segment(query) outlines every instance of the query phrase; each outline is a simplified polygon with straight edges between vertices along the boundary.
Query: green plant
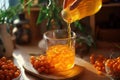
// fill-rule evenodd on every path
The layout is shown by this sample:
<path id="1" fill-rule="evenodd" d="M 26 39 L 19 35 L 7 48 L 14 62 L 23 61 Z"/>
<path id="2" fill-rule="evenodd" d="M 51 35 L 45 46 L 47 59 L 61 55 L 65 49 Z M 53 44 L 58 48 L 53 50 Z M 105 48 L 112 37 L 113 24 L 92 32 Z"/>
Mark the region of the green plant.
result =
<path id="1" fill-rule="evenodd" d="M 6 3 L 2 4 L 1 2 L 0 5 L 3 5 L 1 7 L 3 8 L 1 9 L 0 10 L 0 24 L 2 24 L 6 23 L 11 24 L 15 18 L 19 18 L 17 17 L 19 13 L 23 12 L 24 8 L 27 7 L 29 8 L 31 6 L 32 0 L 28 0 L 26 3 L 24 0 L 20 0 L 20 1 L 17 5 L 8 7 L 7 9 L 6 7 Z M 6 0 L 4 0 L 4 1 L 5 1 Z"/>
<path id="2" fill-rule="evenodd" d="M 37 24 L 41 23 L 45 20 L 47 20 L 47 21 L 46 25 L 47 29 L 51 29 L 53 26 L 54 25 L 58 28 L 62 28 L 65 24 L 65 23 L 60 15 L 61 9 L 62 11 L 62 7 L 59 3 L 59 0 L 40 0 L 39 6 L 40 8 L 39 16 L 38 17 Z"/>
<path id="3" fill-rule="evenodd" d="M 96 46 L 95 45 L 93 38 L 91 34 L 91 30 L 89 26 L 85 26 L 81 23 L 79 22 L 81 21 L 77 21 L 73 23 L 76 28 L 75 32 L 78 34 L 77 39 L 78 44 L 79 43 L 83 43 L 87 45 L 89 47 L 93 46 L 92 45 Z"/>

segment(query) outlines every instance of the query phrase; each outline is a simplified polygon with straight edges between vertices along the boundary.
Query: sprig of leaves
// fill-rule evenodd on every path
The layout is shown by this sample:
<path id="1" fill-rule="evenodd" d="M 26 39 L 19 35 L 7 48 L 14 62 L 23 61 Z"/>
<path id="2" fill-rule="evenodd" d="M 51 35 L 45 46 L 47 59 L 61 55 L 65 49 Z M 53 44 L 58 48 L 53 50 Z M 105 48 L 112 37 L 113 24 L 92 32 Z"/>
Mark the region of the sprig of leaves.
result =
<path id="1" fill-rule="evenodd" d="M 92 33 L 88 31 L 85 27 L 86 26 L 84 26 L 79 22 L 81 21 L 77 21 L 73 23 L 74 25 L 77 29 L 77 31 L 80 31 L 76 33 L 78 34 L 77 38 L 77 43 L 85 43 L 88 47 L 92 47 L 90 46 L 94 45 L 94 48 L 96 46 L 92 36 L 91 34 Z"/>
<path id="2" fill-rule="evenodd" d="M 45 20 L 47 20 L 47 24 L 46 25 L 47 29 L 50 29 L 53 25 L 53 23 L 60 28 L 62 27 L 64 23 L 63 20 L 60 15 L 62 8 L 61 6 L 57 6 L 59 5 L 57 1 L 55 0 L 49 0 L 43 1 L 41 0 L 40 6 L 40 10 L 39 15 L 37 20 L 37 24 L 39 24 L 43 22 Z M 46 3 L 48 4 L 43 4 Z"/>
<path id="3" fill-rule="evenodd" d="M 6 9 L 6 8 L 3 10 L 3 9 L 0 9 L 0 24 L 8 23 L 11 24 L 15 18 L 18 18 L 18 16 L 17 16 L 20 13 L 23 12 L 24 8 L 27 6 L 29 8 L 31 7 L 32 0 L 28 0 L 28 2 L 25 3 L 25 0 L 20 0 L 20 3 L 14 6 L 11 6 Z M 4 3 L 3 6 L 7 5 Z M 30 10 L 30 9 L 29 9 Z M 30 12 L 30 11 L 29 12 Z"/>

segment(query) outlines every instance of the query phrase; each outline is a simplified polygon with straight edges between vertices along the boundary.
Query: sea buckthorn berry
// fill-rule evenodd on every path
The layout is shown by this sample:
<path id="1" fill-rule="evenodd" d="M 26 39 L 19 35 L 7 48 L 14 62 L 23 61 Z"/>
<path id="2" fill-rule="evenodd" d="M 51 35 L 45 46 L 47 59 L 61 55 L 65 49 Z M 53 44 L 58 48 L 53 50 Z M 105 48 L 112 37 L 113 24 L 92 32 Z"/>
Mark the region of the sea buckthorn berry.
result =
<path id="1" fill-rule="evenodd" d="M 94 58 L 95 61 L 94 62 L 96 63 L 93 63 L 91 62 L 94 66 L 98 72 L 104 72 L 107 73 L 108 75 L 111 75 L 112 77 L 117 77 L 117 78 L 120 78 L 120 57 L 117 57 L 117 58 L 112 58 L 112 59 L 111 58 L 108 58 L 108 59 L 101 56 L 97 56 L 96 60 L 95 58 L 96 56 L 94 56 L 94 57 L 92 56 Z M 91 59 L 91 58 L 90 59 Z M 90 61 L 91 61 L 91 60 Z"/>
<path id="2" fill-rule="evenodd" d="M 98 74 L 103 73 L 101 72 L 105 73 L 106 72 L 105 69 L 105 63 L 107 59 L 103 56 L 102 55 L 94 56 L 96 55 L 92 55 L 91 54 L 90 59 L 91 64 L 93 64 L 95 68 L 98 72 Z"/>
<path id="3" fill-rule="evenodd" d="M 45 74 L 53 73 L 54 72 L 53 68 L 54 70 L 54 66 L 48 61 L 46 56 L 42 55 L 38 56 L 31 56 L 30 60 L 31 62 L 31 63 L 36 70 L 40 73 L 47 73 Z M 34 63 L 33 64 L 33 62 L 34 62 Z"/>
<path id="4" fill-rule="evenodd" d="M 18 74 L 16 76 L 17 78 L 20 74 L 20 70 L 16 67 L 18 66 L 15 66 L 12 60 L 8 60 L 6 57 L 2 57 L 1 59 L 0 57 L 0 80 L 11 80 L 15 78 L 14 75 L 14 73 L 15 75 L 17 71 Z"/>

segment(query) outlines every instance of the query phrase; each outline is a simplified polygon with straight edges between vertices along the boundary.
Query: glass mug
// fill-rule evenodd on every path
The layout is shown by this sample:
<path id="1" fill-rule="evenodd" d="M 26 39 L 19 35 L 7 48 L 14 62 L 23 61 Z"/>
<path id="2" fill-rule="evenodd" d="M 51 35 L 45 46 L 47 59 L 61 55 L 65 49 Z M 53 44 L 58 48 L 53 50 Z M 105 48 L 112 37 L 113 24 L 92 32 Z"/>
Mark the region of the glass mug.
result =
<path id="1" fill-rule="evenodd" d="M 50 63 L 54 65 L 56 71 L 63 71 L 71 69 L 74 65 L 75 57 L 75 44 L 76 34 L 73 32 L 71 32 L 71 36 L 72 35 L 69 39 L 68 36 L 68 32 L 65 30 L 51 30 L 53 31 L 48 31 L 44 33 L 44 37 L 46 45 L 46 51 L 47 59 L 48 59 Z M 69 45 L 69 41 L 70 43 L 72 45 Z"/>

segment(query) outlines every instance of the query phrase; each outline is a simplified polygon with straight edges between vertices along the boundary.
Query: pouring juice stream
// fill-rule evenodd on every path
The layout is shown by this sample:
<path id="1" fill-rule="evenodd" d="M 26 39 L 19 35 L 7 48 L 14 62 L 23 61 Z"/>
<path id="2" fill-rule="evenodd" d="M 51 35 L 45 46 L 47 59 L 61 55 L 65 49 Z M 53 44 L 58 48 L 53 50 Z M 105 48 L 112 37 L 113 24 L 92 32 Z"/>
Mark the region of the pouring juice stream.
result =
<path id="1" fill-rule="evenodd" d="M 72 33 L 71 30 L 70 24 L 72 24 L 70 23 L 77 21 L 75 20 L 79 20 L 87 16 L 93 15 L 94 14 L 99 11 L 102 5 L 102 0 L 64 0 L 63 9 L 61 13 L 62 13 L 62 16 L 65 22 L 67 22 L 68 26 L 68 41 L 67 41 L 68 43 L 63 45 L 63 44 L 61 45 L 57 44 L 48 48 L 48 50 L 46 51 L 48 59 L 50 60 L 50 63 L 54 65 L 57 72 L 58 71 L 64 71 L 70 69 L 74 66 L 75 52 L 75 48 L 73 44 L 74 41 L 72 40 L 71 36 L 74 36 L 70 34 Z"/>
<path id="2" fill-rule="evenodd" d="M 71 30 L 70 25 L 71 23 L 77 21 L 75 20 L 79 20 L 87 16 L 93 15 L 93 14 L 97 13 L 100 9 L 102 5 L 102 0 L 64 0 L 63 7 L 63 9 L 61 13 L 62 13 L 62 16 L 65 22 L 67 22 L 68 26 L 68 37 L 70 38 L 71 36 Z M 71 43 L 71 41 L 69 40 L 68 43 L 69 46 Z"/>

